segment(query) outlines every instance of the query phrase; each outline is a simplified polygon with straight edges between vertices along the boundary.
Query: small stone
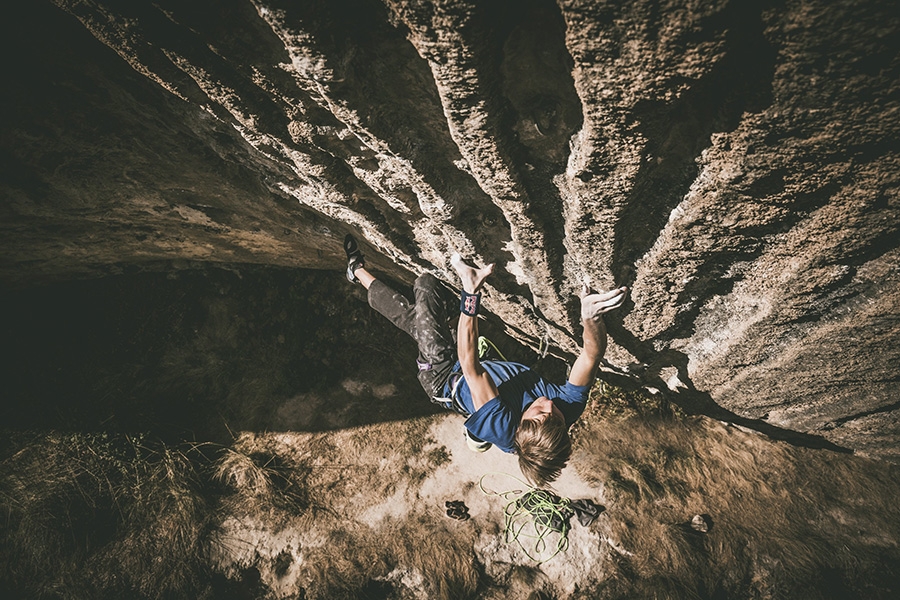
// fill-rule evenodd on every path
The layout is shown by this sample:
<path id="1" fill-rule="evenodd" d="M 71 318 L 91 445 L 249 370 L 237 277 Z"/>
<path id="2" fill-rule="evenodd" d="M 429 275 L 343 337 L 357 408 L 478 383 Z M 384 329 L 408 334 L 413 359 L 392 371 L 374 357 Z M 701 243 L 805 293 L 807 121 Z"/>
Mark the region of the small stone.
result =
<path id="1" fill-rule="evenodd" d="M 697 514 L 693 517 L 690 523 L 691 528 L 696 531 L 702 533 L 708 533 L 710 526 L 709 522 L 705 516 Z"/>

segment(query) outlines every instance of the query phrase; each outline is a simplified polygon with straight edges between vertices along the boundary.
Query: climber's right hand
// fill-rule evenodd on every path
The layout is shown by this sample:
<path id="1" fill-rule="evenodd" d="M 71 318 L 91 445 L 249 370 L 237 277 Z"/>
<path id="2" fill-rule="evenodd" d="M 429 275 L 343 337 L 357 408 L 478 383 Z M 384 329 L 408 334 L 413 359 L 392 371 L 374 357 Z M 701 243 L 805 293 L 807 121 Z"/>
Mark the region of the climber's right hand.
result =
<path id="1" fill-rule="evenodd" d="M 620 307 L 624 302 L 627 296 L 628 288 L 623 286 L 612 290 L 600 293 L 591 293 L 587 287 L 584 287 L 579 295 L 581 299 L 581 314 L 582 320 L 596 320 L 600 318 L 602 314 Z"/>

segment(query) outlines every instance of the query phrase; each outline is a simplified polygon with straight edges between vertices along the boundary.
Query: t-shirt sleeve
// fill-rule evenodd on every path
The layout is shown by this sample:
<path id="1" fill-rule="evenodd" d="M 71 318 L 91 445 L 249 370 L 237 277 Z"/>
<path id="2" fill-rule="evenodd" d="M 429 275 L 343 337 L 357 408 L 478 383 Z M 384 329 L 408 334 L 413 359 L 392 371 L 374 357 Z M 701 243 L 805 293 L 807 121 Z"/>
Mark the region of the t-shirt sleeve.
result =
<path id="1" fill-rule="evenodd" d="M 562 386 L 560 386 L 557 406 L 563 413 L 567 424 L 570 425 L 580 417 L 584 410 L 589 394 L 591 385 L 581 386 L 577 386 L 567 382 Z"/>
<path id="2" fill-rule="evenodd" d="M 515 433 L 518 424 L 518 420 L 507 407 L 501 403 L 499 397 L 495 397 L 481 407 L 466 420 L 465 426 L 472 434 L 482 440 L 493 444 L 505 452 L 512 453 Z"/>

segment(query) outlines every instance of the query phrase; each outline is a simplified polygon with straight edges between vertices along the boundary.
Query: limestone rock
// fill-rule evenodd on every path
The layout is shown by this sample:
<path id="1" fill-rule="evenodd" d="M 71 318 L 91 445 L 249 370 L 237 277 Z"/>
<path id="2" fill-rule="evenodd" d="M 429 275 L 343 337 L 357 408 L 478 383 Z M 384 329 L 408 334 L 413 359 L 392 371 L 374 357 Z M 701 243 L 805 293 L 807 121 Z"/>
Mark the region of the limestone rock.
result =
<path id="1" fill-rule="evenodd" d="M 773 431 L 791 430 L 876 456 L 900 460 L 900 413 L 895 390 L 900 353 L 898 180 L 900 176 L 900 17 L 888 2 L 617 2 L 612 0 L 492 1 L 333 0 L 329 2 L 58 0 L 28 3 L 3 21 L 4 73 L 2 144 L 2 281 L 21 286 L 43 279 L 94 276 L 168 260 L 259 263 L 341 270 L 343 234 L 358 232 L 373 267 L 409 281 L 428 270 L 452 283 L 451 251 L 499 265 L 484 303 L 526 344 L 549 336 L 561 356 L 576 352 L 580 334 L 575 294 L 582 284 L 631 287 L 630 304 L 609 319 L 611 367 L 657 389 L 669 389 L 688 406 Z"/>

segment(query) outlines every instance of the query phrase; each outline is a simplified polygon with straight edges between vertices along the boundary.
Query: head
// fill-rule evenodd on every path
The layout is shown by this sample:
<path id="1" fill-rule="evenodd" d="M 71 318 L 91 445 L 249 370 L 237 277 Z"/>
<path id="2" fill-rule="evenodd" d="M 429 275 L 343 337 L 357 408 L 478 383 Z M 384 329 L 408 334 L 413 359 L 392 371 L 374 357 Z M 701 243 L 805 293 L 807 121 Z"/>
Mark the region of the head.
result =
<path id="1" fill-rule="evenodd" d="M 515 436 L 515 446 L 521 471 L 530 482 L 539 487 L 547 484 L 557 479 L 571 455 L 571 445 L 565 420 L 559 409 L 545 396 L 536 400 L 525 410 Z"/>

